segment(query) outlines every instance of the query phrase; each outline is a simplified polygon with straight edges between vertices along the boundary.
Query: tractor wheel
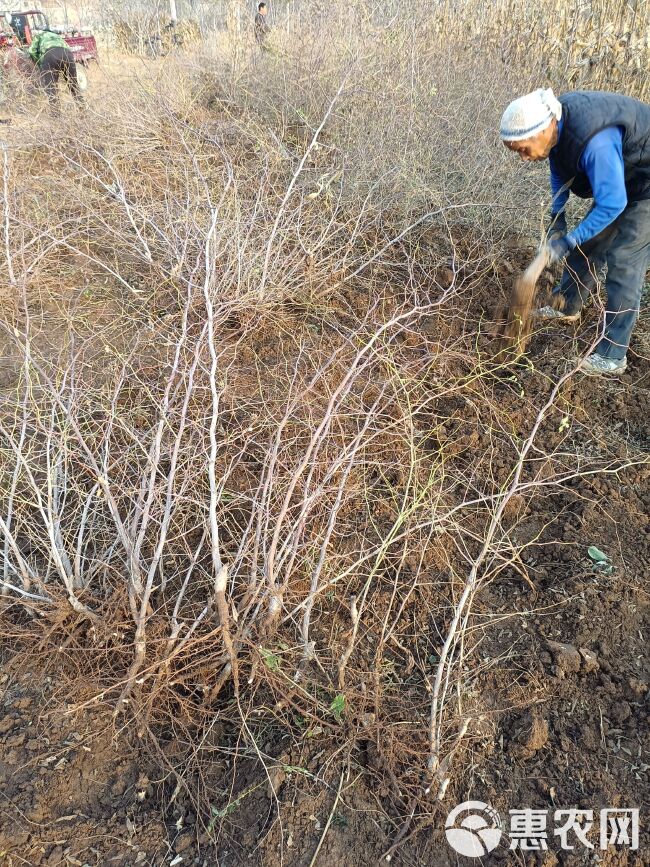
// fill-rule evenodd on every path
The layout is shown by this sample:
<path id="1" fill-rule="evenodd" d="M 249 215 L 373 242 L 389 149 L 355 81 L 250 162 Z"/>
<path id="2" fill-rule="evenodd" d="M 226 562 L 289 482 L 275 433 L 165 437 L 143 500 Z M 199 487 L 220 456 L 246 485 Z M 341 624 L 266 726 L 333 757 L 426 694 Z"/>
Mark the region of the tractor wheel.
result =
<path id="1" fill-rule="evenodd" d="M 88 86 L 88 78 L 86 70 L 79 62 L 76 66 L 77 78 L 79 89 L 83 92 L 87 90 Z"/>

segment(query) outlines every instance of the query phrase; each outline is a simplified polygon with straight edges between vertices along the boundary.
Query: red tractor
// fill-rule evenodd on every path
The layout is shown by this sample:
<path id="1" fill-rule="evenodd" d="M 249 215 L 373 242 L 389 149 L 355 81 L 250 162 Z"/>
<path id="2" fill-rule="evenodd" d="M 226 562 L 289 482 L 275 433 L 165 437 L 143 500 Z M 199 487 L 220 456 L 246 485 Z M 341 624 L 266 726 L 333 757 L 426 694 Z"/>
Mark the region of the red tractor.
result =
<path id="1" fill-rule="evenodd" d="M 28 10 L 19 12 L 6 11 L 0 13 L 4 17 L 5 29 L 0 32 L 0 51 L 7 54 L 4 64 L 5 68 L 13 67 L 22 72 L 21 56 L 31 43 L 33 37 L 38 31 L 51 30 L 60 33 L 72 52 L 77 66 L 77 73 L 80 89 L 85 90 L 87 86 L 87 78 L 85 70 L 90 61 L 99 59 L 95 36 L 90 31 L 81 31 L 74 28 L 51 28 L 45 14 L 39 10 Z"/>

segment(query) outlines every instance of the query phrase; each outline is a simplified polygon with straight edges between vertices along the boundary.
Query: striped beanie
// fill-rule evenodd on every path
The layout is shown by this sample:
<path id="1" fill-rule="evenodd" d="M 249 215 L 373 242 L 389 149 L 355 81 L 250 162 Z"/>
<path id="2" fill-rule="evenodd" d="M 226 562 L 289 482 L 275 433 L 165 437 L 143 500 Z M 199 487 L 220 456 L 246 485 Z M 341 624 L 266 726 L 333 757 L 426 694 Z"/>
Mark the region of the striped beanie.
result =
<path id="1" fill-rule="evenodd" d="M 560 120 L 562 113 L 562 107 L 551 89 L 538 89 L 511 102 L 506 109 L 501 119 L 500 136 L 503 141 L 515 141 L 529 138 L 546 129 L 554 118 Z"/>

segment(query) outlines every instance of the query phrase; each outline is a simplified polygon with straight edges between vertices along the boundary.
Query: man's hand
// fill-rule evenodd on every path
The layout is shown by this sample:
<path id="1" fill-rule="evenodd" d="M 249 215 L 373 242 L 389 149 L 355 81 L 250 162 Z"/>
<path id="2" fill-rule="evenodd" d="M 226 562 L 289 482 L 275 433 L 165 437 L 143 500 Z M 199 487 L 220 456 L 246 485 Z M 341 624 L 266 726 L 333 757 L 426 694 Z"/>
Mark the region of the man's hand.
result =
<path id="1" fill-rule="evenodd" d="M 569 253 L 573 248 L 566 235 L 565 235 L 548 242 L 546 248 L 550 263 L 554 263 L 561 262 Z"/>
<path id="2" fill-rule="evenodd" d="M 563 211 L 555 215 L 551 215 L 551 220 L 547 232 L 547 237 L 548 241 L 552 241 L 560 239 L 568 233 L 568 229 L 567 225 L 565 212 Z"/>

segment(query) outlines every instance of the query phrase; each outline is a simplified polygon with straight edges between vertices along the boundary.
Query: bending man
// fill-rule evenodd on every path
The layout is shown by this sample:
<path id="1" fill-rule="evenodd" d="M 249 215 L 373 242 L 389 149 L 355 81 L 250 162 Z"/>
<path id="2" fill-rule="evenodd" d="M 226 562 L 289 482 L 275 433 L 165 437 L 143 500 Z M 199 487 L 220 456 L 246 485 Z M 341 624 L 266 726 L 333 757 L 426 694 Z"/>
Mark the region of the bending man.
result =
<path id="1" fill-rule="evenodd" d="M 505 145 L 527 161 L 549 160 L 551 188 L 553 199 L 548 245 L 551 261 L 567 260 L 561 282 L 554 292 L 553 304 L 538 311 L 539 317 L 567 321 L 578 320 L 585 299 L 595 286 L 597 272 L 607 264 L 607 305 L 603 335 L 593 354 L 583 360 L 581 367 L 586 373 L 616 375 L 626 370 L 629 341 L 638 315 L 644 279 L 650 264 L 650 106 L 626 96 L 602 92 L 573 91 L 556 99 L 551 90 L 540 89 L 511 103 L 504 113 L 501 123 L 501 137 Z M 571 191 L 581 198 L 592 198 L 594 203 L 586 218 L 569 233 L 564 210 Z"/>
<path id="2" fill-rule="evenodd" d="M 40 82 L 47 94 L 53 112 L 57 114 L 59 110 L 58 89 L 58 82 L 61 76 L 65 80 L 71 93 L 77 102 L 82 104 L 82 98 L 78 82 L 74 56 L 63 38 L 58 34 L 51 31 L 43 31 L 34 36 L 29 47 L 29 55 L 36 65 L 39 72 Z"/>

